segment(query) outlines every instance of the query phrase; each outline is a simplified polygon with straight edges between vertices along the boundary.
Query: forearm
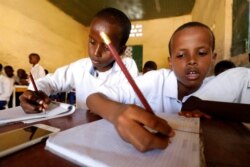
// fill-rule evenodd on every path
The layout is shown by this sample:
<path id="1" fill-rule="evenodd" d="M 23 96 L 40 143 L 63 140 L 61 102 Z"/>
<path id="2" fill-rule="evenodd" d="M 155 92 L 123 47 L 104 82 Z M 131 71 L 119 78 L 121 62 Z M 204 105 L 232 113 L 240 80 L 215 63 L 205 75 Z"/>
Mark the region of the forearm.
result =
<path id="1" fill-rule="evenodd" d="M 109 99 L 104 94 L 98 93 L 94 93 L 87 97 L 86 103 L 89 109 L 93 112 L 105 119 L 106 119 L 111 122 L 114 123 L 116 115 L 120 112 L 121 112 L 121 110 L 125 109 L 126 105 L 118 102 L 113 101 Z"/>

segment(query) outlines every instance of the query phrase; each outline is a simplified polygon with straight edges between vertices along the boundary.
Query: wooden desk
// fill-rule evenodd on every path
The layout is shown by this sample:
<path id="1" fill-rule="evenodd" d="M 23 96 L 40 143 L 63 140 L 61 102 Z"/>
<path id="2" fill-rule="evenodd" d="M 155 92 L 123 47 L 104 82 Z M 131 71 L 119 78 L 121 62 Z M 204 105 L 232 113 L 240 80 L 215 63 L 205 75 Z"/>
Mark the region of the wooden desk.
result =
<path id="1" fill-rule="evenodd" d="M 219 120 L 212 120 L 205 120 L 201 121 L 201 126 L 202 132 L 201 137 L 203 141 L 204 147 L 204 153 L 206 161 L 207 166 L 210 167 L 250 167 L 250 131 L 247 127 L 240 123 L 234 122 L 227 122 Z"/>
<path id="2" fill-rule="evenodd" d="M 249 166 L 250 162 L 250 131 L 241 124 L 239 123 L 226 122 L 214 120 L 206 120 L 201 122 L 201 130 L 202 128 L 201 138 L 203 142 L 204 148 L 204 152 L 206 163 L 208 167 L 223 167 L 227 166 L 234 167 L 245 167 Z M 38 144 L 20 151 L 13 154 L 0 159 L 0 166 L 21 167 L 19 166 L 40 167 L 54 167 L 58 166 L 63 167 L 71 167 L 76 165 L 55 155 L 44 149 L 46 143 L 44 142 Z M 99 119 L 94 115 L 88 112 L 86 113 L 80 110 L 76 110 L 75 113 L 69 116 L 53 119 L 39 122 L 46 124 L 57 127 L 63 130 L 70 128 L 74 126 L 90 122 Z M 21 123 L 14 124 L 5 126 L 0 126 L 0 133 L 9 130 L 20 127 L 27 126 Z"/>
<path id="3" fill-rule="evenodd" d="M 13 107 L 17 106 L 16 105 L 16 94 L 17 92 L 21 92 L 21 93 L 27 90 L 28 86 L 22 85 L 14 85 L 13 93 L 12 106 Z"/>

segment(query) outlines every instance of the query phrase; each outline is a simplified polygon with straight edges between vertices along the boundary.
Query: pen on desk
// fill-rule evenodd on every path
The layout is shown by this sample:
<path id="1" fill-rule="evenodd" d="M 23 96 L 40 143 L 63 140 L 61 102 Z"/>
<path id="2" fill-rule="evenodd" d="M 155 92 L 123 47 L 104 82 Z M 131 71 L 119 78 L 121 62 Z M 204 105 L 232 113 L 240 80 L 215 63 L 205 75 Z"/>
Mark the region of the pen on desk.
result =
<path id="1" fill-rule="evenodd" d="M 30 73 L 30 79 L 34 89 L 35 93 L 38 93 L 38 91 L 35 81 L 31 72 Z M 46 115 L 46 111 L 45 109 L 45 113 Z"/>
<path id="2" fill-rule="evenodd" d="M 144 106 L 146 110 L 147 111 L 153 114 L 154 114 L 150 106 L 140 90 L 133 79 L 125 66 L 122 61 L 119 55 L 113 46 L 110 39 L 109 38 L 106 33 L 102 32 L 101 31 L 100 35 L 102 38 L 105 44 L 107 45 L 116 61 L 120 67 L 124 74 L 134 90 L 140 100 Z"/>

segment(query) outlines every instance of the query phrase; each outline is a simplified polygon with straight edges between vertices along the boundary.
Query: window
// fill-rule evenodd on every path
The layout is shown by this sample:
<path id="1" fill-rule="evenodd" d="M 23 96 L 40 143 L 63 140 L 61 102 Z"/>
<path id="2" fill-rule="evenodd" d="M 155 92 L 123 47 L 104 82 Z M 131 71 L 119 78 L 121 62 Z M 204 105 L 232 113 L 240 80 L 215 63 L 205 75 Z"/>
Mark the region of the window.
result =
<path id="1" fill-rule="evenodd" d="M 143 36 L 143 28 L 142 24 L 137 24 L 133 25 L 133 23 L 131 27 L 130 37 L 139 37 Z"/>
<path id="2" fill-rule="evenodd" d="M 250 34 L 249 29 L 250 24 L 249 22 L 250 18 L 249 11 L 249 2 L 246 0 L 234 0 L 233 3 L 233 37 L 232 42 L 231 55 L 238 55 L 247 52 L 249 52 L 249 42 Z"/>

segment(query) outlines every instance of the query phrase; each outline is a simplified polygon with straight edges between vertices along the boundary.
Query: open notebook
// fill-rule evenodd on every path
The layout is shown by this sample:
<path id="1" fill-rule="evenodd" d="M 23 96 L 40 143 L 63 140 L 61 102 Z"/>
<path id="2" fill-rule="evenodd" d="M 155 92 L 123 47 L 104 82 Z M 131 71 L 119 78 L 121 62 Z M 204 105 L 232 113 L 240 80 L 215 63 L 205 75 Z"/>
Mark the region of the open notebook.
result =
<path id="1" fill-rule="evenodd" d="M 155 150 L 144 153 L 139 152 L 131 145 L 123 141 L 118 134 L 112 124 L 104 119 L 87 124 L 84 124 L 58 133 L 50 137 L 46 143 L 46 149 L 76 164 L 83 166 L 108 167 L 106 166 L 118 167 L 128 167 L 132 166 L 155 167 L 160 166 L 173 167 L 199 167 L 201 163 L 200 160 L 200 151 L 199 128 L 199 118 L 184 118 L 177 115 L 161 115 L 161 117 L 167 119 L 170 125 L 175 129 L 176 135 L 172 138 L 169 146 L 163 150 Z"/>
<path id="2" fill-rule="evenodd" d="M 26 114 L 20 106 L 3 110 L 1 110 L 0 115 L 0 125 L 10 123 L 23 121 L 25 123 L 31 123 L 48 119 L 64 116 L 71 114 L 75 111 L 75 106 L 64 103 L 54 102 L 52 102 L 49 106 L 49 107 L 45 112 L 34 114 Z"/>

